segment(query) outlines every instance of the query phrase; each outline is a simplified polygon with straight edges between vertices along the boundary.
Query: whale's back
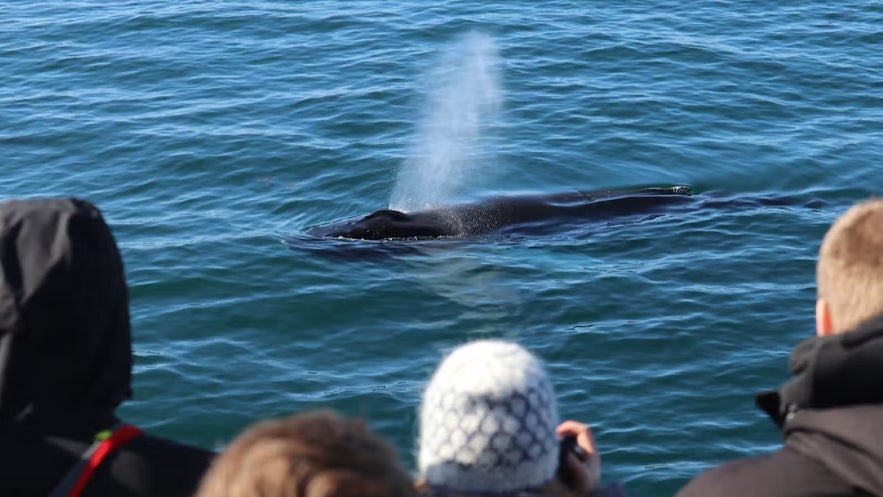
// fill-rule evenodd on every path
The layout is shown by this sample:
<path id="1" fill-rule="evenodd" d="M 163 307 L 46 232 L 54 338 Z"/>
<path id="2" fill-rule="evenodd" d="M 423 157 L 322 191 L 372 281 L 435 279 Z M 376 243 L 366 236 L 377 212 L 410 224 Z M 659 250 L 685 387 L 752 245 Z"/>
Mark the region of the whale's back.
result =
<path id="1" fill-rule="evenodd" d="M 562 222 L 587 221 L 644 213 L 663 208 L 667 205 L 688 201 L 692 191 L 688 185 L 624 190 L 576 191 L 550 195 L 500 196 L 473 203 L 442 207 L 407 213 L 390 209 L 381 209 L 356 220 L 351 220 L 311 230 L 310 235 L 325 237 L 370 240 L 405 239 L 422 239 L 446 237 L 460 238 L 484 235 L 504 229 L 541 224 L 555 225 Z"/>

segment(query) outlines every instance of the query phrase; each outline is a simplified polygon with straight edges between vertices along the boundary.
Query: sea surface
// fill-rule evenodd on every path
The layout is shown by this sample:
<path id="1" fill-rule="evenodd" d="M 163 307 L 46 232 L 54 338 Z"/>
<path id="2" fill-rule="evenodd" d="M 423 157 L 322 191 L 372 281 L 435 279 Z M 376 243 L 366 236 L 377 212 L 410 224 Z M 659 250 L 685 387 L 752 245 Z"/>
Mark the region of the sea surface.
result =
<path id="1" fill-rule="evenodd" d="M 722 461 L 773 450 L 781 437 L 753 405 L 753 394 L 779 386 L 788 376 L 787 358 L 794 344 L 813 334 L 814 263 L 826 227 L 853 203 L 883 191 L 883 4 L 876 1 L 497 2 L 321 1 L 10 1 L 0 6 L 0 198 L 78 195 L 101 207 L 122 249 L 130 287 L 135 357 L 134 397 L 121 414 L 152 432 L 209 448 L 221 447 L 254 420 L 317 408 L 333 408 L 363 419 L 392 442 L 412 470 L 421 390 L 443 354 L 468 340 L 497 337 L 518 341 L 544 358 L 553 377 L 562 416 L 590 422 L 603 456 L 605 481 L 622 481 L 633 496 L 670 496 L 693 475 Z M 490 196 L 677 184 L 693 185 L 698 207 L 651 216 L 603 220 L 535 236 L 514 233 L 466 240 L 384 243 L 310 239 L 306 229 L 389 207 L 411 209 Z"/>

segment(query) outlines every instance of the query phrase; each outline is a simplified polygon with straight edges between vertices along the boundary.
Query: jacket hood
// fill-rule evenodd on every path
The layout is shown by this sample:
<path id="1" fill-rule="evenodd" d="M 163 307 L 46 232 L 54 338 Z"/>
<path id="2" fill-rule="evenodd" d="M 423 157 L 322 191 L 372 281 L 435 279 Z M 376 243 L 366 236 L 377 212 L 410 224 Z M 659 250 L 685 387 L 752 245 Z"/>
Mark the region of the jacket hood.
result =
<path id="1" fill-rule="evenodd" d="M 43 431 L 101 427 L 113 421 L 116 407 L 131 395 L 130 385 L 132 359 L 127 290 L 122 261 L 114 239 L 100 212 L 88 202 L 77 199 L 48 199 L 44 200 L 17 200 L 0 203 L 0 423 L 26 424 Z"/>
<path id="2" fill-rule="evenodd" d="M 813 337 L 798 344 L 793 351 L 790 359 L 789 368 L 794 376 L 776 392 L 768 392 L 757 396 L 757 404 L 781 427 L 788 413 L 804 408 L 820 409 L 861 404 L 883 403 L 883 313 L 866 321 L 852 331 L 825 337 Z"/>
<path id="3" fill-rule="evenodd" d="M 794 375 L 792 379 L 784 384 L 780 392 L 782 404 L 795 406 L 799 408 L 825 408 L 883 402 L 883 314 L 879 314 L 851 331 L 833 336 L 811 338 L 799 344 L 792 353 L 789 368 Z"/>

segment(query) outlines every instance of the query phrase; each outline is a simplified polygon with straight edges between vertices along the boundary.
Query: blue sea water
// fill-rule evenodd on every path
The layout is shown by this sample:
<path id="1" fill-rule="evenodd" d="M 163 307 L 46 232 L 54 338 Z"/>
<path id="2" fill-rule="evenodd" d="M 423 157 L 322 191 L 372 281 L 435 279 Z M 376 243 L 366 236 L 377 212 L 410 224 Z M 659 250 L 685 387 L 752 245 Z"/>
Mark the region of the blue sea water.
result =
<path id="1" fill-rule="evenodd" d="M 718 462 L 774 449 L 780 436 L 753 406 L 753 394 L 786 380 L 789 349 L 813 332 L 814 260 L 826 226 L 853 203 L 881 192 L 883 140 L 883 6 L 878 2 L 585 2 L 341 1 L 29 2 L 12 0 L 0 7 L 0 198 L 75 195 L 90 199 L 104 211 L 122 248 L 129 278 L 136 360 L 133 399 L 122 414 L 153 432 L 207 447 L 220 446 L 256 419 L 326 406 L 366 419 L 413 465 L 420 390 L 444 352 L 468 340 L 493 336 L 516 340 L 543 356 L 555 380 L 562 416 L 591 422 L 603 456 L 605 481 L 622 480 L 632 495 L 670 495 L 694 474 Z M 535 193 L 690 183 L 700 199 L 721 195 L 731 207 L 688 210 L 650 218 L 603 222 L 546 236 L 513 236 L 446 244 L 418 244 L 405 251 L 304 242 L 305 229 L 393 205 L 407 207 L 507 193 Z M 756 199 L 789 199 L 769 206 Z"/>

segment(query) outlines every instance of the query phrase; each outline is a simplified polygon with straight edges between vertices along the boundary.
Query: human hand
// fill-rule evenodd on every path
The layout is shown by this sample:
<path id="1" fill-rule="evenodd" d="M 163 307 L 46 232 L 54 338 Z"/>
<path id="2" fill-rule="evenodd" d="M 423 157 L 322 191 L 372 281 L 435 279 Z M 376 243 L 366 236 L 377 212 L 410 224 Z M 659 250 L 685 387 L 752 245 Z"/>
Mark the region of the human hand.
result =
<path id="1" fill-rule="evenodd" d="M 556 432 L 559 439 L 569 436 L 575 437 L 578 449 L 567 454 L 565 461 L 565 469 L 571 477 L 568 486 L 577 493 L 581 495 L 588 495 L 600 486 L 601 478 L 601 462 L 599 453 L 596 449 L 590 429 L 587 425 L 576 421 L 568 420 L 563 422 L 557 427 Z"/>

